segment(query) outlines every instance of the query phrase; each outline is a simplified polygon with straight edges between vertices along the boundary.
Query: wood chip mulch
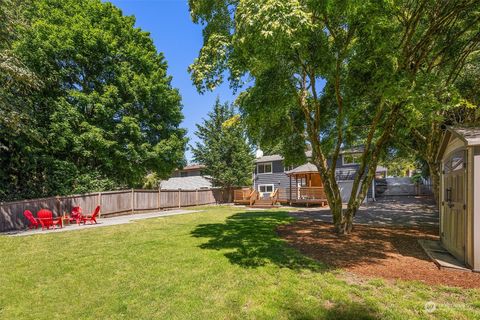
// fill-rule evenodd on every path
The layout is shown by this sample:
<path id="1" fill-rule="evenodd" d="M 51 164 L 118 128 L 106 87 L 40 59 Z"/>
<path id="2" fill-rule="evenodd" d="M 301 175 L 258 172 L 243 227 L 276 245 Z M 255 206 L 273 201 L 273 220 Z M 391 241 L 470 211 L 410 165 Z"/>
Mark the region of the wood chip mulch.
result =
<path id="1" fill-rule="evenodd" d="M 420 238 L 434 240 L 438 239 L 438 231 L 434 229 L 390 227 L 381 227 L 365 225 L 355 225 L 353 233 L 348 236 L 335 235 L 332 224 L 310 220 L 302 220 L 292 224 L 279 227 L 278 231 L 279 235 L 304 254 L 335 268 L 341 268 L 349 272 L 370 278 L 380 277 L 387 279 L 416 280 L 431 285 L 441 285 L 468 288 L 480 288 L 480 273 L 467 272 L 451 269 L 439 269 L 435 263 L 431 261 L 417 241 Z"/>

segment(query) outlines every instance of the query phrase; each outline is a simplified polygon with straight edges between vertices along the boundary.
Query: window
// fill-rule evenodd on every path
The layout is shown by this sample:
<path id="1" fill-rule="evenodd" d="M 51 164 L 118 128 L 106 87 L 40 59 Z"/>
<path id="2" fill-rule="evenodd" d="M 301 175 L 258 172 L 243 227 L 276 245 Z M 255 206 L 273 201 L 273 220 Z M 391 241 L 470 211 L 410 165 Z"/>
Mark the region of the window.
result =
<path id="1" fill-rule="evenodd" d="M 272 173 L 272 163 L 260 163 L 262 164 L 257 164 L 257 173 L 260 174 L 265 174 Z"/>
<path id="2" fill-rule="evenodd" d="M 307 181 L 306 177 L 300 177 L 302 178 L 298 178 L 296 179 L 297 183 L 297 187 L 303 187 L 307 186 Z"/>
<path id="3" fill-rule="evenodd" d="M 258 187 L 258 191 L 262 193 L 272 193 L 274 190 L 274 186 L 273 184 L 269 184 L 267 185 L 259 185 Z"/>
<path id="4" fill-rule="evenodd" d="M 290 171 L 294 169 L 294 166 L 292 165 L 287 165 L 289 166 L 285 166 L 284 169 L 285 172 Z"/>
<path id="5" fill-rule="evenodd" d="M 188 176 L 188 172 L 183 171 L 181 172 L 180 173 L 180 177 L 187 177 Z"/>
<path id="6" fill-rule="evenodd" d="M 464 168 L 464 152 L 465 151 L 462 150 L 455 152 L 448 157 L 447 161 L 445 161 L 444 165 L 444 169 L 445 173 L 448 173 L 454 171 L 459 170 Z"/>
<path id="7" fill-rule="evenodd" d="M 343 165 L 352 165 L 359 164 L 361 160 L 362 155 L 360 154 L 346 154 L 342 156 L 343 161 Z"/>

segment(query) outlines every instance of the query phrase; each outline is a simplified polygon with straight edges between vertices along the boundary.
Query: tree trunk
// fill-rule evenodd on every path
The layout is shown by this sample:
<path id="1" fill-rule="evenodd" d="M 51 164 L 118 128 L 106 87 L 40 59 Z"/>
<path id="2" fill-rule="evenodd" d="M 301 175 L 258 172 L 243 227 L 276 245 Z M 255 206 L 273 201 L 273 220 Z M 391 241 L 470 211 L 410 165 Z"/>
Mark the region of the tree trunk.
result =
<path id="1" fill-rule="evenodd" d="M 344 210 L 341 195 L 340 190 L 334 176 L 326 174 L 321 174 L 324 185 L 324 189 L 330 209 L 332 215 L 335 232 L 339 234 L 347 234 L 351 232 L 353 227 L 353 215 L 348 210 Z"/>
<path id="2" fill-rule="evenodd" d="M 438 205 L 439 197 L 440 177 L 440 170 L 439 165 L 437 162 L 430 159 L 427 159 L 427 164 L 429 168 L 431 181 L 432 183 L 432 191 L 434 198 Z"/>

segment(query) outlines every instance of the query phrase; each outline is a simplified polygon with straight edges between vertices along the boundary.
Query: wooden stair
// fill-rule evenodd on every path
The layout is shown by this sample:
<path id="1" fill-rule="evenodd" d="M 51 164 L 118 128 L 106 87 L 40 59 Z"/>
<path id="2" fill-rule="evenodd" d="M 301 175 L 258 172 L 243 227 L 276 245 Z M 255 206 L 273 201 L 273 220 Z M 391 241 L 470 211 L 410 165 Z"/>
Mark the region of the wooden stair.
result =
<path id="1" fill-rule="evenodd" d="M 256 208 L 273 208 L 274 206 L 271 199 L 256 199 L 255 202 L 249 207 Z"/>

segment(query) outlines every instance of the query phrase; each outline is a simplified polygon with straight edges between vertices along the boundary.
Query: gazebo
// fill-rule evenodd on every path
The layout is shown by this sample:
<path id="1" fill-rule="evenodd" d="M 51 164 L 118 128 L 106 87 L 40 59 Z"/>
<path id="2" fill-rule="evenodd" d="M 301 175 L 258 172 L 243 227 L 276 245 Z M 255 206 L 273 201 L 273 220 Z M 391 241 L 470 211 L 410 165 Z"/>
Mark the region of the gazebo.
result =
<path id="1" fill-rule="evenodd" d="M 287 191 L 287 201 L 291 204 L 297 204 L 299 203 L 308 205 L 311 204 L 316 204 L 325 205 L 327 201 L 322 181 L 317 168 L 313 163 L 307 163 L 286 172 L 289 177 L 289 188 Z"/>

